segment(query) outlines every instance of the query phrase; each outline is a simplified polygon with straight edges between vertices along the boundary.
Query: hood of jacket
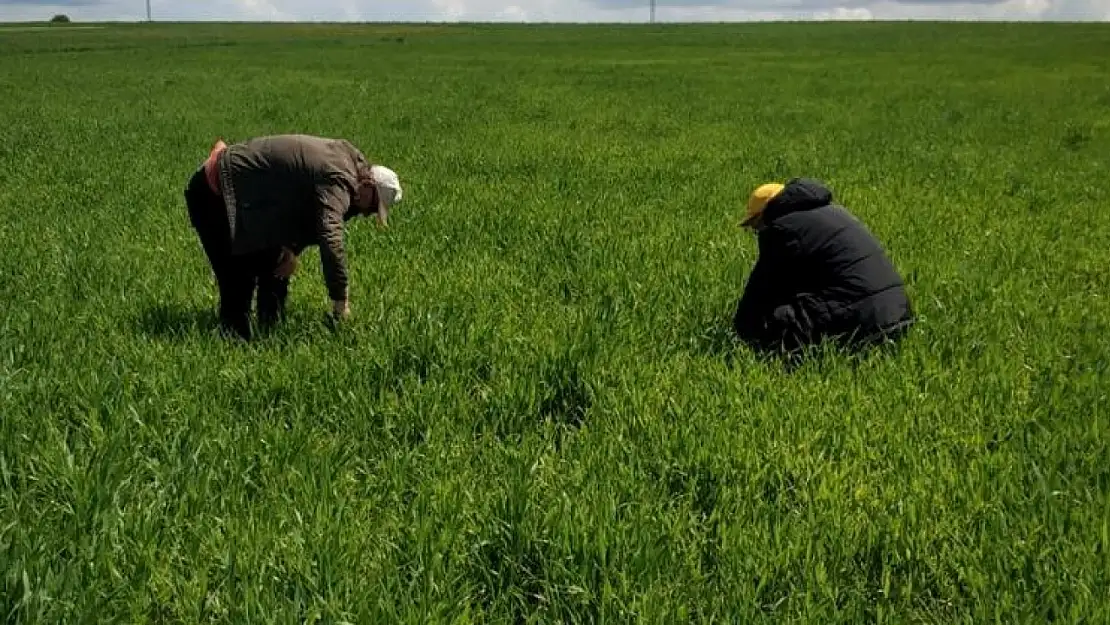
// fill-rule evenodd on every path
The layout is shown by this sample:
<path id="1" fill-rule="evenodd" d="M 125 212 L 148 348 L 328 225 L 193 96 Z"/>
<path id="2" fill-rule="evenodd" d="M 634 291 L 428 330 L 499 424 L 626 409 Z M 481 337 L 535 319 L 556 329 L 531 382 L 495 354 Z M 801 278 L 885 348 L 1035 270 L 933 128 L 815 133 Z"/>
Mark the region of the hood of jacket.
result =
<path id="1" fill-rule="evenodd" d="M 833 200 L 833 193 L 821 182 L 811 178 L 794 178 L 785 183 L 783 190 L 768 203 L 764 211 L 765 220 L 772 221 L 779 216 L 793 212 L 810 210 L 829 205 Z"/>

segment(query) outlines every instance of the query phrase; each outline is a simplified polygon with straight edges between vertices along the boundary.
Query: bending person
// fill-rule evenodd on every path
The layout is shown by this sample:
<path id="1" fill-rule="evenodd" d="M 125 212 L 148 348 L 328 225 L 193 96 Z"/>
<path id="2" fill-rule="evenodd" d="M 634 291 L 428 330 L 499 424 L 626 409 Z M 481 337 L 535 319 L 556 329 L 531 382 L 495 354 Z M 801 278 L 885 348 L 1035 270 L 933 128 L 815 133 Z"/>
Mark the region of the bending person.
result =
<path id="1" fill-rule="evenodd" d="M 848 347 L 859 348 L 898 338 L 914 323 L 914 314 L 900 276 L 870 231 L 842 206 L 833 202 L 832 192 L 816 180 L 796 177 L 785 184 L 771 183 L 758 187 L 750 197 L 743 226 L 757 232 L 759 253 L 733 317 L 733 327 L 738 337 L 757 350 L 789 352 L 830 339 Z"/>
<path id="2" fill-rule="evenodd" d="M 372 163 L 348 141 L 305 135 L 280 135 L 255 138 L 230 146 L 218 141 L 205 162 L 195 173 L 184 193 L 192 225 L 197 232 L 219 288 L 221 326 L 247 340 L 251 335 L 249 320 L 252 299 L 257 288 L 259 322 L 267 326 L 283 318 L 289 278 L 296 269 L 296 257 L 308 246 L 319 245 L 322 270 L 334 315 L 343 318 L 349 315 L 347 263 L 344 236 L 346 222 L 357 216 L 375 215 L 382 226 L 386 226 L 390 208 L 403 198 L 397 175 L 391 169 Z"/>

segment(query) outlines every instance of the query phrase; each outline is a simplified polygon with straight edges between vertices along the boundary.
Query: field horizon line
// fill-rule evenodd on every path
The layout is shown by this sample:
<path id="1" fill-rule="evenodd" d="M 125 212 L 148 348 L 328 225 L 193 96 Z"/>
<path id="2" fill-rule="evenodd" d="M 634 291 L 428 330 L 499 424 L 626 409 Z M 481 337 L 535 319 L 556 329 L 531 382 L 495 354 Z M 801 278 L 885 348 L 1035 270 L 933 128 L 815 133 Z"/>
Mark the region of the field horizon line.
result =
<path id="1" fill-rule="evenodd" d="M 709 27 L 751 25 L 809 25 L 828 24 L 921 25 L 983 26 L 1016 25 L 1042 26 L 1051 25 L 1110 25 L 1109 20 L 998 19 L 849 19 L 845 18 L 827 19 L 773 19 L 698 21 L 591 21 L 587 22 L 480 20 L 470 21 L 424 20 L 393 21 L 355 20 L 148 20 L 143 19 L 125 20 L 84 21 L 72 19 L 68 22 L 53 23 L 47 20 L 13 21 L 0 21 L 0 29 L 39 26 L 60 30 L 91 27 L 151 25 L 168 26 L 357 26 L 392 27 L 400 26 L 467 27 L 481 26 L 498 27 L 607 27 L 619 26 L 632 28 L 657 27 Z"/>

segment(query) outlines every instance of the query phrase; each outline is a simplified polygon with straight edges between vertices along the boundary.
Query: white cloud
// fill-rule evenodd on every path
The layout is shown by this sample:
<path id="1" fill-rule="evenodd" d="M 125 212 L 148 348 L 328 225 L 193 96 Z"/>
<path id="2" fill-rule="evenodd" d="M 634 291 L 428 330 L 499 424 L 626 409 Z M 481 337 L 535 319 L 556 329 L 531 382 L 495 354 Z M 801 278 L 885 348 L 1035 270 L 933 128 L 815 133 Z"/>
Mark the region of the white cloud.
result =
<path id="1" fill-rule="evenodd" d="M 467 10 L 466 2 L 463 0 L 433 0 L 437 13 L 443 17 L 441 19 L 447 21 L 455 21 L 460 19 L 466 14 Z"/>
<path id="2" fill-rule="evenodd" d="M 874 19 L 870 9 L 863 7 L 845 8 L 847 7 L 838 7 L 830 11 L 819 11 L 814 14 L 814 19 L 821 20 L 837 20 L 860 21 Z"/>
<path id="3" fill-rule="evenodd" d="M 171 20 L 388 21 L 647 22 L 649 0 L 186 0 L 151 0 L 155 19 Z M 658 0 L 657 17 L 660 21 L 747 21 L 788 19 L 849 20 L 887 19 L 1022 20 L 1110 20 L 1110 0 Z M 146 15 L 142 0 L 0 0 L 0 21 L 42 20 L 62 11 L 76 20 L 140 20 Z"/>
<path id="4" fill-rule="evenodd" d="M 296 19 L 293 14 L 284 11 L 280 9 L 271 2 L 264 0 L 239 0 L 239 4 L 243 11 L 259 20 L 280 21 L 291 20 Z"/>
<path id="5" fill-rule="evenodd" d="M 529 21 L 527 12 L 518 5 L 511 5 L 506 7 L 497 13 L 496 18 L 499 21 L 525 22 Z"/>

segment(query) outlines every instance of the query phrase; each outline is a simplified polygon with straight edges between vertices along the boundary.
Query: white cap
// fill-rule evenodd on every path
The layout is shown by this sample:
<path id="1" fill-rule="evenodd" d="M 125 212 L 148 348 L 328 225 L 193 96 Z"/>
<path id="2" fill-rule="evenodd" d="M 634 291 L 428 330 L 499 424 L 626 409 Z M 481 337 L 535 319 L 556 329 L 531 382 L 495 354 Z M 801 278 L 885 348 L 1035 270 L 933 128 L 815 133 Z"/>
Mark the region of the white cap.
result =
<path id="1" fill-rule="evenodd" d="M 386 223 L 390 207 L 401 201 L 403 193 L 397 174 L 390 168 L 379 165 L 373 165 L 370 171 L 371 177 L 377 190 L 379 199 L 378 214 L 379 219 L 383 225 Z"/>

